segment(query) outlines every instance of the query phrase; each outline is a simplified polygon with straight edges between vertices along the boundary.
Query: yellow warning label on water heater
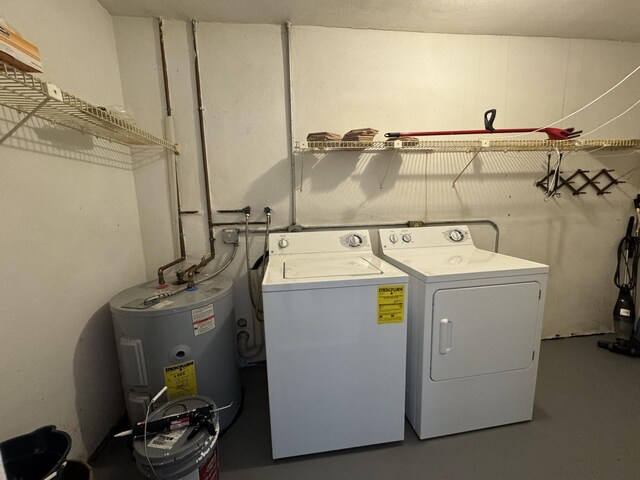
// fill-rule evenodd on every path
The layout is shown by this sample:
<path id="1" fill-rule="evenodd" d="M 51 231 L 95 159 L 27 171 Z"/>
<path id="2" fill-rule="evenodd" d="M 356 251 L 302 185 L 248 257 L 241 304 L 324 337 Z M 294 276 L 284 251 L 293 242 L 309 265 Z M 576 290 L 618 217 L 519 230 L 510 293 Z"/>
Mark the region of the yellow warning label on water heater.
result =
<path id="1" fill-rule="evenodd" d="M 378 287 L 378 302 L 377 313 L 378 317 L 377 324 L 398 323 L 403 322 L 404 318 L 405 292 L 405 285 L 389 285 Z"/>
<path id="2" fill-rule="evenodd" d="M 195 395 L 199 394 L 198 393 L 194 360 L 183 363 L 170 366 L 164 368 L 164 376 L 165 384 L 167 387 L 167 395 L 169 400 L 184 396 Z"/>

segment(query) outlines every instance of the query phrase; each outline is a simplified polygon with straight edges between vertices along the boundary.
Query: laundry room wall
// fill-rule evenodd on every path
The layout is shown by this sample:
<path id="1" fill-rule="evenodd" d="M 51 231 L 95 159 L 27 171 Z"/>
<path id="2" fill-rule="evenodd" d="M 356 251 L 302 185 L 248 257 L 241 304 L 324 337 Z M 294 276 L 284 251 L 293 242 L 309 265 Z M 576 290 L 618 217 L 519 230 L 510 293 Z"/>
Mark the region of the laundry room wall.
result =
<path id="1" fill-rule="evenodd" d="M 291 33 L 293 111 L 289 112 L 286 30 L 281 26 L 199 23 L 199 36 L 214 208 L 237 208 L 249 204 L 258 212 L 267 205 L 274 209 L 274 226 L 283 227 L 291 223 L 288 121 L 291 114 L 295 141 L 303 141 L 310 131 L 329 131 L 342 134 L 353 128 L 370 127 L 385 131 L 481 128 L 484 111 L 497 108 L 496 127 L 542 127 L 576 110 L 615 84 L 638 64 L 640 44 L 572 39 L 452 35 L 294 26 Z M 613 187 L 609 195 L 598 196 L 588 187 L 585 195 L 573 196 L 564 191 L 559 198 L 548 199 L 533 184 L 546 173 L 547 152 L 482 152 L 452 188 L 453 181 L 472 157 L 472 153 L 338 152 L 296 154 L 296 223 L 307 226 L 387 223 L 407 221 L 492 220 L 500 227 L 500 252 L 550 264 L 551 272 L 543 335 L 549 337 L 611 330 L 611 310 L 616 293 L 612 283 L 616 245 L 632 212 L 632 200 L 638 191 L 637 152 L 603 150 L 565 155 L 562 171 L 614 169 L 613 176 L 625 182 Z M 183 149 L 178 168 L 186 209 L 204 210 L 195 103 L 190 23 L 169 20 L 166 26 L 169 72 L 174 98 L 176 139 Z M 114 18 L 125 100 L 144 115 L 162 108 L 156 19 Z M 596 104 L 562 123 L 589 132 L 625 110 L 639 98 L 640 75 L 636 75 Z M 162 186 L 167 182 L 164 158 L 156 158 L 137 173 L 140 203 L 166 201 L 149 183 Z M 640 110 L 634 111 L 585 138 L 640 138 Z M 238 256 L 228 273 L 237 280 L 236 314 L 249 318 L 242 254 Z M 196 258 L 206 251 L 202 216 L 189 218 L 188 248 Z M 157 265 L 172 259 L 174 252 L 151 241 L 144 244 L 149 278 Z M 171 235 L 165 209 L 141 208 L 142 224 L 165 225 L 162 235 Z M 139 82 L 135 72 L 143 69 L 155 73 L 153 88 Z M 260 253 L 261 237 L 252 236 L 252 262 Z M 219 255 L 225 258 L 231 247 L 221 245 Z M 236 218 L 217 214 L 218 222 Z M 126 52 L 135 43 L 137 55 Z M 157 134 L 164 128 L 156 119 Z M 545 138 L 539 133 L 523 138 Z"/>
<path id="2" fill-rule="evenodd" d="M 4 272 L 0 297 L 0 341 L 3 353 L 2 384 L 0 391 L 0 440 L 29 432 L 39 427 L 52 424 L 72 435 L 71 458 L 87 458 L 125 410 L 107 301 L 120 290 L 144 280 L 144 261 L 130 149 L 33 118 L 0 146 L 0 264 Z M 121 105 L 123 101 L 111 16 L 95 1 L 53 0 L 0 1 L 0 16 L 40 48 L 45 72 L 38 76 L 85 100 L 98 105 Z M 0 137 L 22 117 L 16 112 L 0 107 Z"/>

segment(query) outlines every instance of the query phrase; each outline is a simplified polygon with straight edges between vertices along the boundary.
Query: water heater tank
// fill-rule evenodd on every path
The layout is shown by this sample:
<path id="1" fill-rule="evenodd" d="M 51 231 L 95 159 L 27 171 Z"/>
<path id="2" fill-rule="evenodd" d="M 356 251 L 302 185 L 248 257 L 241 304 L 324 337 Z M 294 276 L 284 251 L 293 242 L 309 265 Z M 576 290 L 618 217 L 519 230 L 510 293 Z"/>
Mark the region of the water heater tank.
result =
<path id="1" fill-rule="evenodd" d="M 126 290 L 113 297 L 110 304 L 129 421 L 133 423 L 144 419 L 150 399 L 166 385 L 169 400 L 188 395 L 204 395 L 212 398 L 220 408 L 232 403 L 231 407 L 220 411 L 220 428 L 224 429 L 232 422 L 239 410 L 241 402 L 241 392 L 236 355 L 232 281 L 221 277 L 216 277 L 197 285 L 193 291 L 185 291 L 169 297 L 150 307 L 145 307 L 143 299 L 178 287 L 171 286 L 166 290 L 157 290 L 155 282 L 149 282 Z"/>

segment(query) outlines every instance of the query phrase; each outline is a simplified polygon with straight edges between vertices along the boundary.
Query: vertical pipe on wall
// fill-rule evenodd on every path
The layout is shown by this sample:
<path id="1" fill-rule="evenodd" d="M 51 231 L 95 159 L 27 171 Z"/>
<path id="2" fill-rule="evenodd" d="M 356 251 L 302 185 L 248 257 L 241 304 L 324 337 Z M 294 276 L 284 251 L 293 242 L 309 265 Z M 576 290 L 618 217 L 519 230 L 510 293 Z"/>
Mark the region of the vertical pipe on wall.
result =
<path id="1" fill-rule="evenodd" d="M 288 85 L 287 90 L 289 115 L 288 130 L 288 152 L 290 160 L 291 170 L 291 226 L 294 227 L 297 223 L 297 208 L 296 185 L 296 170 L 294 150 L 295 135 L 294 122 L 294 100 L 293 89 L 292 66 L 291 56 L 292 46 L 291 23 L 287 21 L 286 26 L 286 49 L 285 56 Z"/>
<path id="2" fill-rule="evenodd" d="M 165 97 L 166 117 L 164 122 L 165 136 L 170 142 L 175 143 L 175 127 L 174 120 L 172 116 L 172 105 L 168 72 L 168 65 L 166 55 L 164 28 L 164 19 L 157 16 L 162 73 L 163 85 Z M 170 206 L 174 239 L 177 235 L 180 242 L 184 242 L 184 238 L 180 238 L 181 223 L 178 187 L 177 182 L 177 168 L 176 157 L 174 153 L 168 151 L 167 156 L 167 174 L 170 198 Z M 174 254 L 182 256 L 185 256 L 185 252 L 174 242 Z"/>
<path id="3" fill-rule="evenodd" d="M 168 183 L 172 230 L 174 239 L 177 238 L 178 242 L 173 242 L 175 256 L 186 257 L 186 252 L 183 247 L 184 241 L 182 230 L 182 213 L 179 195 L 177 158 L 174 152 L 168 152 L 166 159 L 167 181 Z M 164 126 L 165 136 L 170 142 L 175 143 L 174 116 L 164 118 Z"/>
<path id="4" fill-rule="evenodd" d="M 200 68 L 197 29 L 197 21 L 192 20 L 193 43 L 195 59 L 195 75 L 199 117 L 199 122 L 202 153 L 202 164 L 204 180 L 207 214 L 207 219 L 209 239 L 210 256 L 209 261 L 215 258 L 215 239 L 212 208 L 208 161 L 208 153 L 204 113 Z"/>
<path id="5" fill-rule="evenodd" d="M 170 117 L 172 116 L 172 107 L 170 90 L 170 86 L 168 76 L 168 69 L 167 65 L 165 45 L 164 36 L 164 20 L 160 17 L 158 17 L 159 36 L 160 44 L 161 61 L 162 65 L 163 81 L 165 97 L 167 116 Z"/>
<path id="6" fill-rule="evenodd" d="M 175 152 L 167 152 L 167 172 L 169 192 L 169 196 L 172 224 L 173 237 L 178 239 L 178 242 L 173 241 L 174 253 L 180 257 L 158 268 L 158 285 L 165 285 L 164 271 L 169 268 L 182 262 L 186 259 L 186 249 L 181 214 L 181 209 L 176 157 Z M 165 136 L 173 143 L 175 143 L 175 136 L 173 119 L 172 114 L 170 88 L 166 56 L 164 32 L 164 22 L 162 18 L 158 17 L 158 28 L 161 59 L 163 79 L 167 116 L 165 120 Z"/>

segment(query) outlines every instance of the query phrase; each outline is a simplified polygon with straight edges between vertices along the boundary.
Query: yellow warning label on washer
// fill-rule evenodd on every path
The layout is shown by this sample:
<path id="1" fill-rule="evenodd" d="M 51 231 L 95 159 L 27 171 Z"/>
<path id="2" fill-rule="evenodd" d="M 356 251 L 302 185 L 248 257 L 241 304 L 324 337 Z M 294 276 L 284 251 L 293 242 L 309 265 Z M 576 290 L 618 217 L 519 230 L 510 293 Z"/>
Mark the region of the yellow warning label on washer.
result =
<path id="1" fill-rule="evenodd" d="M 378 304 L 377 313 L 378 317 L 377 324 L 398 323 L 403 322 L 404 318 L 405 292 L 405 285 L 389 285 L 378 287 Z"/>
<path id="2" fill-rule="evenodd" d="M 184 396 L 197 395 L 198 393 L 196 377 L 195 364 L 193 360 L 185 363 L 170 366 L 164 368 L 164 376 L 165 384 L 167 387 L 167 395 L 169 400 Z"/>

